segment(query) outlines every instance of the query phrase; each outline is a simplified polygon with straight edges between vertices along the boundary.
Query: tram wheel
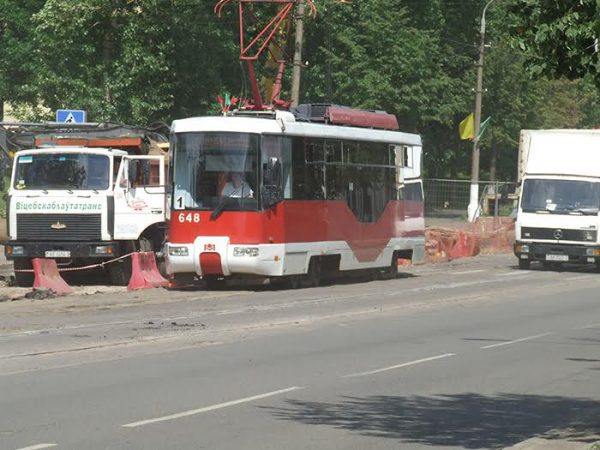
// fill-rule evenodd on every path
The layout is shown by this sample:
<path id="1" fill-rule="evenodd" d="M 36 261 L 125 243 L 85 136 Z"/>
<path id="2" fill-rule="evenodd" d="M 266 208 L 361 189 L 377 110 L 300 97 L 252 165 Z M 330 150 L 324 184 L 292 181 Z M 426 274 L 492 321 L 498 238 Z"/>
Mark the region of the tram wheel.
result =
<path id="1" fill-rule="evenodd" d="M 224 278 L 220 278 L 216 276 L 209 276 L 204 278 L 205 283 L 208 290 L 216 290 L 223 289 L 226 285 L 226 281 Z"/>
<path id="2" fill-rule="evenodd" d="M 290 276 L 286 276 L 281 280 L 282 282 L 282 286 L 286 289 L 297 289 L 301 287 L 301 276 L 297 275 L 288 275 Z"/>
<path id="3" fill-rule="evenodd" d="M 383 270 L 384 271 L 379 270 L 375 272 L 376 274 L 375 279 L 379 279 L 384 280 L 397 278 L 398 274 L 398 256 L 397 252 L 393 252 L 391 260 L 390 265 Z"/>
<path id="4" fill-rule="evenodd" d="M 302 281 L 304 286 L 309 287 L 318 287 L 321 283 L 321 259 L 317 257 L 312 257 L 309 264 L 308 272 Z"/>

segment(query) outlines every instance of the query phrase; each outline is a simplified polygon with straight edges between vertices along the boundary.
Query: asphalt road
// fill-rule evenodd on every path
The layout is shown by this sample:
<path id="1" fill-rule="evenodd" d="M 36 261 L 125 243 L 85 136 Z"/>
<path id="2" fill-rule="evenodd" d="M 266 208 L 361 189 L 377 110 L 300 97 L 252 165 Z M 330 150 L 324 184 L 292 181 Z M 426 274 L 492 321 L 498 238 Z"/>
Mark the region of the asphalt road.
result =
<path id="1" fill-rule="evenodd" d="M 537 436 L 566 439 L 587 447 L 600 430 L 600 275 L 587 268 L 554 272 L 541 270 L 521 271 L 514 268 L 515 258 L 507 255 L 460 260 L 453 263 L 413 267 L 396 280 L 345 283 L 287 292 L 263 289 L 210 292 L 171 292 L 156 290 L 139 293 L 115 292 L 88 296 L 0 303 L 0 449 L 335 449 L 506 448 Z"/>

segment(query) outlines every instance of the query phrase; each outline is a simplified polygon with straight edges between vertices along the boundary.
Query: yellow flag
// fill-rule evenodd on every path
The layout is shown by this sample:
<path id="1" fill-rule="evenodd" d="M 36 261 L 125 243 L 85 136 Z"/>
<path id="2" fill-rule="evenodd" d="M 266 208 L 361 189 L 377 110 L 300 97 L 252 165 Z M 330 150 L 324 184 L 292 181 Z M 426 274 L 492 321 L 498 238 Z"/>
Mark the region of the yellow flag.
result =
<path id="1" fill-rule="evenodd" d="M 475 136 L 474 127 L 474 114 L 470 113 L 465 119 L 460 122 L 459 129 L 460 140 L 473 140 Z"/>

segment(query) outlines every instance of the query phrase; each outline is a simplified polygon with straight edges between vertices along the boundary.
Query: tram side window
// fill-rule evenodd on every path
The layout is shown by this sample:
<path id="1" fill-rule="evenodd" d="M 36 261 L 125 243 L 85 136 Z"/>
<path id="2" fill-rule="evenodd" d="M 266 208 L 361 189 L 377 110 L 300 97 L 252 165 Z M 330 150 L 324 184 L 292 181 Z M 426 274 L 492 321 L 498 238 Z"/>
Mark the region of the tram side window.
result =
<path id="1" fill-rule="evenodd" d="M 293 137 L 292 154 L 292 178 L 293 182 L 292 193 L 293 198 L 299 200 L 320 200 L 325 199 L 326 188 L 325 187 L 325 140 L 317 138 L 309 138 Z"/>
<path id="2" fill-rule="evenodd" d="M 302 200 L 317 200 L 321 199 L 345 201 L 360 222 L 374 222 L 380 217 L 390 200 L 395 200 L 400 197 L 396 180 L 395 155 L 394 161 L 390 162 L 389 144 L 369 141 L 349 141 L 315 138 L 298 138 L 293 138 L 292 159 L 293 183 L 293 199 Z"/>
<path id="3" fill-rule="evenodd" d="M 263 182 L 263 186 L 270 189 L 276 186 L 281 189 L 284 199 L 292 199 L 292 180 L 291 165 L 292 143 L 290 138 L 278 136 L 263 135 L 262 140 L 262 152 Z"/>
<path id="4" fill-rule="evenodd" d="M 423 195 L 422 186 L 420 182 L 413 183 L 406 183 L 404 186 L 404 200 L 410 201 L 421 202 L 423 201 Z"/>

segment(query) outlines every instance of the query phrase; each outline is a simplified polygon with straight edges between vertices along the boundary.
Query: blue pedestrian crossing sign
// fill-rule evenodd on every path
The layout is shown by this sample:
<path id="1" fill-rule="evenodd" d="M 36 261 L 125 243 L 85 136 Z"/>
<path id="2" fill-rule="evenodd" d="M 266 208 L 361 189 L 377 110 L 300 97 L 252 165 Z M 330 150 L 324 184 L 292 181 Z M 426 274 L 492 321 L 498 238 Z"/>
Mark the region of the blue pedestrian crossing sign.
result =
<path id="1" fill-rule="evenodd" d="M 56 122 L 63 123 L 86 123 L 86 112 L 82 110 L 72 110 L 60 109 L 56 111 Z"/>

